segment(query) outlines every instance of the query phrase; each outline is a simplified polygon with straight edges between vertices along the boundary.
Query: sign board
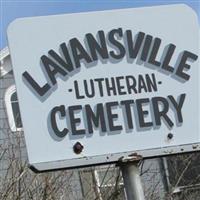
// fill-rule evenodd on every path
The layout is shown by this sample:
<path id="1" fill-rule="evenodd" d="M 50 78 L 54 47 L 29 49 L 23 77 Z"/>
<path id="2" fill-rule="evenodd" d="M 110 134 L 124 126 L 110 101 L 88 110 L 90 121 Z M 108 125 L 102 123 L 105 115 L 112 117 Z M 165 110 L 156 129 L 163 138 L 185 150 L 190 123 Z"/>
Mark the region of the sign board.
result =
<path id="1" fill-rule="evenodd" d="M 153 7 L 70 14 L 17 19 L 8 27 L 8 38 L 24 130 L 29 160 L 30 164 L 38 171 L 86 166 L 95 164 L 116 162 L 123 157 L 130 157 L 134 152 L 144 157 L 150 157 L 189 151 L 199 150 L 199 94 L 199 27 L 196 14 L 188 7 L 184 5 L 170 5 Z"/>

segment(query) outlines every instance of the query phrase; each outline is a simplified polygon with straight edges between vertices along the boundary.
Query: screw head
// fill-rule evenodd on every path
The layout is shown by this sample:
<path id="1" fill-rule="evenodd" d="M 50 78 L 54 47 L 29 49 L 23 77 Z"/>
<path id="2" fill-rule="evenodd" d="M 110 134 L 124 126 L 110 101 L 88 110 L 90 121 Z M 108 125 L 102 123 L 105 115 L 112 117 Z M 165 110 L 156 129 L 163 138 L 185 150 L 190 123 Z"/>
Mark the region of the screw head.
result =
<path id="1" fill-rule="evenodd" d="M 172 139 L 173 138 L 173 134 L 172 133 L 168 133 L 167 137 L 168 139 Z"/>
<path id="2" fill-rule="evenodd" d="M 76 142 L 73 147 L 73 149 L 74 153 L 79 154 L 81 153 L 84 147 L 83 146 L 80 142 Z"/>

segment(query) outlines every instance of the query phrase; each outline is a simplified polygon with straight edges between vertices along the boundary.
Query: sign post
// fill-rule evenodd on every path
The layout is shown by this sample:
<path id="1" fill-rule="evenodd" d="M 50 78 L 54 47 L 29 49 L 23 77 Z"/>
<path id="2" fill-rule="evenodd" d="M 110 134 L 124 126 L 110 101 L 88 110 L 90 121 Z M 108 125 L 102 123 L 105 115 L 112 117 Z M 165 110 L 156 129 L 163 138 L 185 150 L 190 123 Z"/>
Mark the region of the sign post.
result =
<path id="1" fill-rule="evenodd" d="M 144 200 L 145 198 L 142 184 L 140 174 L 139 168 L 139 164 L 142 159 L 142 157 L 138 155 L 133 155 L 130 157 L 121 159 L 119 162 L 118 166 L 119 166 L 121 170 L 125 188 L 127 197 L 127 200 Z"/>
<path id="2" fill-rule="evenodd" d="M 121 169 L 124 182 L 125 190 L 126 190 L 127 200 L 145 200 L 144 193 L 140 176 L 140 173 L 138 163 L 136 160 L 135 162 L 121 163 L 120 166 Z"/>

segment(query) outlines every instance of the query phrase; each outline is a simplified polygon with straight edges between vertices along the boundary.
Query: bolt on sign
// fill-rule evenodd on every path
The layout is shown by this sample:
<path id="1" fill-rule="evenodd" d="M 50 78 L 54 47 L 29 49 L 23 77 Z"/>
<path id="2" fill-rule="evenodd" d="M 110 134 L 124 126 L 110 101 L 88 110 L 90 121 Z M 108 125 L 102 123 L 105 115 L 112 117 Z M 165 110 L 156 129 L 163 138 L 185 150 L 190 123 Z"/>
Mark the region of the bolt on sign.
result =
<path id="1" fill-rule="evenodd" d="M 132 155 L 138 154 L 146 158 L 168 154 L 200 150 L 198 144 L 200 139 L 199 120 L 200 111 L 199 106 L 199 27 L 197 17 L 193 10 L 185 5 L 170 5 L 153 7 L 58 15 L 17 19 L 8 27 L 8 39 L 15 78 L 30 165 L 35 169 L 39 171 L 86 166 L 97 164 L 117 162 L 121 158 L 128 158 Z"/>

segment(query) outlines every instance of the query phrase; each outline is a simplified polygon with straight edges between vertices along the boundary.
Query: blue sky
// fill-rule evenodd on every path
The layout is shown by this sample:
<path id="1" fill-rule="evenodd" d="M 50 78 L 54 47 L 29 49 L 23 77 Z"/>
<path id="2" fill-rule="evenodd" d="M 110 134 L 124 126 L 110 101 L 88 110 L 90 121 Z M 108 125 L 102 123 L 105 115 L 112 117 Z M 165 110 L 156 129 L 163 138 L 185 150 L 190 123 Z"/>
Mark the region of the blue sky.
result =
<path id="1" fill-rule="evenodd" d="M 159 5 L 179 3 L 184 3 L 188 5 L 194 9 L 197 13 L 200 20 L 200 0 L 186 0 L 182 1 L 174 0 L 153 0 L 155 1 L 147 0 L 53 0 L 55 1 L 47 0 L 6 0 L 0 0 L 1 5 L 0 10 L 0 26 L 1 34 L 0 45 L 0 49 L 4 48 L 7 44 L 6 37 L 6 30 L 10 22 L 17 18 L 22 17 L 38 16 L 47 15 L 67 13 L 85 12 L 90 11 L 106 10 L 113 9 L 126 8 L 130 8 L 148 6 Z"/>

